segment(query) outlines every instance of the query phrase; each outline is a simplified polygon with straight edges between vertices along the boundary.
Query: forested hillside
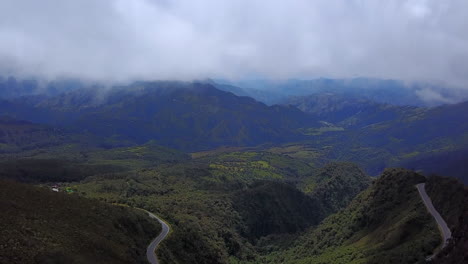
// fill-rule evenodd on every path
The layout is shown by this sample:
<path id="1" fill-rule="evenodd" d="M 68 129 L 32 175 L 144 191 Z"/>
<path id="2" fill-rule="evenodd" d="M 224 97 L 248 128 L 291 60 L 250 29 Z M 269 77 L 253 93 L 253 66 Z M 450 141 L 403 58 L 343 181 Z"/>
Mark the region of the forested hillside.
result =
<path id="1" fill-rule="evenodd" d="M 146 263 L 145 250 L 146 246 L 150 241 L 161 229 L 158 223 L 153 219 L 149 218 L 145 212 L 120 206 L 116 206 L 93 200 L 83 198 L 78 196 L 52 192 L 49 188 L 31 186 L 14 182 L 1 180 L 0 185 L 0 208 L 2 212 L 0 216 L 0 263 L 124 263 Z"/>
<path id="2" fill-rule="evenodd" d="M 436 224 L 431 215 L 426 210 L 416 189 L 415 184 L 426 181 L 424 177 L 413 172 L 400 169 L 388 169 L 366 190 L 360 194 L 343 210 L 326 218 L 320 225 L 312 228 L 301 236 L 292 246 L 281 253 L 275 252 L 265 258 L 264 263 L 414 263 L 423 262 L 439 244 L 440 240 Z"/>

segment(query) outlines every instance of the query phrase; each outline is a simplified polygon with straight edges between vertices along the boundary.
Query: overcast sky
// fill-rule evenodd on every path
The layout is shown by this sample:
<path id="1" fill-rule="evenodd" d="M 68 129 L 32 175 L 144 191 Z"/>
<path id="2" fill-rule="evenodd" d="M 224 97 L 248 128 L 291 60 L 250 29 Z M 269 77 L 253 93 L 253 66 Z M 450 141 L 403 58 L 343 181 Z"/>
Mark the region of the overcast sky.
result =
<path id="1" fill-rule="evenodd" d="M 246 0 L 68 0 L 0 0 L 0 74 L 10 73 L 54 77 L 78 77 L 101 80 L 152 79 L 249 78 L 261 77 L 273 79 L 358 76 L 428 81 L 435 80 L 468 87 L 468 0 L 458 0 Z"/>

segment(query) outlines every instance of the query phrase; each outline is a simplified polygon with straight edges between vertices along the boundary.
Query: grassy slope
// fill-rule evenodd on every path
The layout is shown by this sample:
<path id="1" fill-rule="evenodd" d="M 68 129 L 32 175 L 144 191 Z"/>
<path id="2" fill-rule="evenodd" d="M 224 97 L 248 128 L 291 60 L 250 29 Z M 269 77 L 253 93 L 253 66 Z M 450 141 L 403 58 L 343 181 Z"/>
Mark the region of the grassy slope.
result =
<path id="1" fill-rule="evenodd" d="M 160 231 L 160 225 L 148 217 L 145 213 L 127 208 L 109 205 L 104 203 L 61 193 L 54 193 L 47 189 L 13 182 L 0 181 L 0 206 L 2 214 L 0 216 L 0 263 L 146 263 L 145 251 L 148 244 Z"/>

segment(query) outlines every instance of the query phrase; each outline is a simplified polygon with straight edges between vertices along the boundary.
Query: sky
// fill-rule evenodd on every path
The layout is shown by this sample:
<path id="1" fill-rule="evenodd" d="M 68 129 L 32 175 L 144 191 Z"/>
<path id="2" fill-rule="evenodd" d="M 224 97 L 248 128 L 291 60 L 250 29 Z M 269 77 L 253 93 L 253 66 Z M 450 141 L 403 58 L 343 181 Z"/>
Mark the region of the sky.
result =
<path id="1" fill-rule="evenodd" d="M 228 79 L 257 78 L 276 79 L 329 77 L 334 78 L 367 77 L 404 80 L 441 82 L 458 87 L 468 87 L 468 0 L 235 0 L 29 0 L 0 0 L 0 75 L 11 74 L 26 76 L 40 76 L 46 78 L 70 77 L 94 80 L 173 79 L 184 80 L 210 78 L 224 78 Z"/>

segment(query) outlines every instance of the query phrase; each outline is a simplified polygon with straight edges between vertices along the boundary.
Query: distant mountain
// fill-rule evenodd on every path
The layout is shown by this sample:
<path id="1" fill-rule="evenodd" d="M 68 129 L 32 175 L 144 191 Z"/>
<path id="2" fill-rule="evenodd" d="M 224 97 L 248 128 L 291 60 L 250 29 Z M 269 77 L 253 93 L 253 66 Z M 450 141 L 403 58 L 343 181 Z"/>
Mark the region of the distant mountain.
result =
<path id="1" fill-rule="evenodd" d="M 219 83 L 214 81 L 209 82 L 218 89 L 225 91 L 230 92 L 238 96 L 247 96 L 255 99 L 268 105 L 273 105 L 281 102 L 285 99 L 284 95 L 278 92 L 274 92 L 269 90 L 264 90 L 254 89 L 246 87 L 247 88 L 241 88 L 237 86 L 228 84 L 224 84 L 223 81 L 219 81 Z"/>
<path id="2" fill-rule="evenodd" d="M 111 137 L 116 136 L 139 143 L 155 140 L 164 145 L 186 150 L 198 150 L 231 145 L 240 146 L 284 142 L 297 140 L 306 137 L 298 130 L 302 128 L 320 127 L 320 123 L 312 116 L 306 114 L 292 106 L 267 106 L 247 97 L 239 97 L 227 92 L 221 91 L 209 84 L 172 82 L 157 82 L 149 83 L 141 82 L 128 86 L 117 87 L 101 94 L 101 90 L 81 89 L 42 100 L 28 99 L 33 101 L 28 104 L 24 98 L 15 100 L 5 101 L 0 104 L 0 113 L 31 121 L 45 123 L 63 127 L 72 128 L 76 131 L 87 131 L 99 136 Z"/>
<path id="3" fill-rule="evenodd" d="M 42 81 L 35 79 L 19 79 L 11 76 L 9 77 L 4 77 L 0 76 L 0 98 L 7 99 L 16 98 L 24 96 L 39 95 L 48 96 L 52 96 L 57 95 L 64 92 L 73 90 L 85 87 L 85 83 L 78 80 L 67 79 L 51 81 Z"/>
<path id="4" fill-rule="evenodd" d="M 362 97 L 346 96 L 342 94 L 328 93 L 320 93 L 307 96 L 291 97 L 284 104 L 295 106 L 305 112 L 310 113 L 316 116 L 321 120 L 333 123 L 336 125 L 351 128 L 362 127 L 373 124 L 388 121 L 400 119 L 406 115 L 413 115 L 425 111 L 425 109 L 412 106 L 399 106 L 388 104 L 378 103 Z"/>
<path id="5" fill-rule="evenodd" d="M 419 171 L 426 175 L 430 175 L 434 174 L 454 177 L 459 179 L 463 182 L 468 185 L 468 146 L 461 147 L 463 148 L 453 151 L 439 152 L 424 154 L 408 160 L 401 163 L 401 166 Z"/>
<path id="6" fill-rule="evenodd" d="M 226 84 L 242 88 L 247 94 L 249 90 L 260 91 L 264 93 L 250 93 L 249 95 L 260 101 L 271 104 L 277 104 L 285 101 L 288 97 L 303 96 L 328 92 L 329 93 L 339 94 L 349 97 L 358 97 L 368 99 L 376 102 L 397 105 L 426 106 L 435 106 L 443 104 L 460 102 L 468 99 L 468 91 L 461 89 L 447 88 L 441 85 L 424 83 L 406 83 L 402 81 L 367 78 L 333 79 L 324 78 L 308 80 L 300 80 L 294 79 L 282 81 L 260 80 L 246 80 L 236 81 L 218 80 L 217 83 Z M 273 95 L 264 99 L 264 94 Z"/>
<path id="7" fill-rule="evenodd" d="M 0 117 L 0 153 L 9 152 L 17 152 L 23 150 L 40 148 L 62 144 L 70 138 L 64 131 L 45 125 L 34 124 L 30 122 L 17 120 L 7 117 Z"/>
<path id="8" fill-rule="evenodd" d="M 357 129 L 326 135 L 311 144 L 316 147 L 330 146 L 325 153 L 324 160 L 336 159 L 355 162 L 364 167 L 369 174 L 374 175 L 379 173 L 385 168 L 391 166 L 407 166 L 414 167 L 407 162 L 421 158 L 425 159 L 451 152 L 468 148 L 468 118 L 465 114 L 468 110 L 468 102 L 451 105 L 447 105 L 423 110 L 411 110 L 396 119 L 374 124 Z"/>
<path id="9" fill-rule="evenodd" d="M 456 146 L 460 147 L 467 143 L 468 124 L 467 120 L 468 118 L 465 114 L 468 110 L 468 102 L 465 102 L 457 104 L 440 106 L 423 111 L 411 111 L 397 119 L 371 126 L 367 129 L 362 129 L 361 138 L 366 140 L 374 145 L 386 146 L 390 144 L 401 147 L 403 149 L 418 146 L 424 146 L 433 143 L 440 144 L 440 147 L 452 143 Z M 431 150 L 435 150 L 433 145 Z"/>
<path id="10" fill-rule="evenodd" d="M 431 169 L 424 160 L 435 160 L 431 157 L 444 157 L 446 153 L 468 149 L 467 120 L 468 102 L 431 108 L 385 104 L 354 95 L 330 92 L 292 98 L 286 106 L 275 105 L 268 106 L 246 96 L 237 96 L 230 92 L 222 91 L 208 83 L 160 82 L 137 82 L 130 85 L 116 86 L 110 89 L 96 89 L 92 87 L 76 89 L 54 96 L 30 96 L 0 101 L 0 115 L 7 115 L 16 119 L 42 123 L 70 131 L 77 135 L 94 135 L 98 139 L 100 147 L 123 147 L 143 144 L 154 139 L 157 144 L 190 152 L 217 148 L 223 146 L 257 146 L 265 144 L 275 145 L 294 142 L 314 149 L 312 161 L 322 165 L 332 161 L 349 161 L 357 163 L 370 175 L 376 175 L 389 166 L 399 166 L 424 170 L 425 174 L 442 171 L 448 175 L 464 176 L 465 168 L 448 162 L 440 165 L 445 169 L 450 163 L 452 170 Z M 13 145 L 5 143 L 0 149 L 11 151 Z M 34 143 L 47 144 L 52 142 L 39 140 Z M 27 147 L 27 137 L 23 137 L 25 145 L 20 147 Z M 44 133 L 34 133 L 48 138 Z"/>

